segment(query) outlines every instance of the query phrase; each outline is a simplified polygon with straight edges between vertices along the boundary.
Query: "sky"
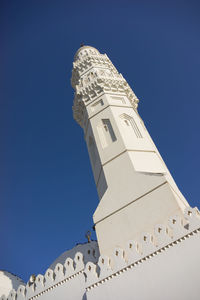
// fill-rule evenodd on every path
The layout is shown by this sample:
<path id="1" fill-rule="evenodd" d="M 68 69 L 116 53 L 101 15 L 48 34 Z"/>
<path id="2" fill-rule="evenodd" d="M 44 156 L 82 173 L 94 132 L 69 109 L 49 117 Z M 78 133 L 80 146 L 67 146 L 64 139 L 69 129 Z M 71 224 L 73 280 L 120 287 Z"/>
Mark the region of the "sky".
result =
<path id="1" fill-rule="evenodd" d="M 1 143 L 0 154 L 0 269 L 7 270 L 27 281 L 31 274 L 44 274 L 49 265 L 63 252 L 79 243 L 86 242 L 85 234 L 88 230 L 92 230 L 92 239 L 96 238 L 92 229 L 93 223 L 92 216 L 98 204 L 98 198 L 82 130 L 72 117 L 73 91 L 70 82 L 73 58 L 81 43 L 95 47 L 102 53 L 106 53 L 118 70 L 126 79 L 140 100 L 139 112 L 177 184 L 191 206 L 200 206 L 199 189 L 198 191 L 200 162 L 199 155 L 200 141 L 199 137 L 200 123 L 199 115 L 200 107 L 199 97 L 200 93 L 200 5 L 198 1 L 163 1 L 93 0 L 75 1 L 59 0 L 55 1 L 39 0 L 1 0 L 0 5 L 0 139 Z"/>

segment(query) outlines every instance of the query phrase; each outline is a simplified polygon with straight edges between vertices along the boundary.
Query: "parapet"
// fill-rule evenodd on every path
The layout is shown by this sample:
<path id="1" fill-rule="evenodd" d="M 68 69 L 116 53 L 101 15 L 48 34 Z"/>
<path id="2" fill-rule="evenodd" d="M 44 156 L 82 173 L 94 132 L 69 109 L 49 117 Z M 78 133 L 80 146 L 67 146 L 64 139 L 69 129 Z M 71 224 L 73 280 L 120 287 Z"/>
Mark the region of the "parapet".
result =
<path id="1" fill-rule="evenodd" d="M 142 234 L 138 241 L 128 241 L 125 249 L 115 248 L 112 257 L 100 256 L 97 263 L 92 262 L 94 253 L 90 253 L 91 257 L 91 261 L 84 261 L 84 253 L 77 252 L 72 260 L 70 257 L 65 260 L 64 264 L 57 263 L 54 269 L 48 269 L 44 275 L 39 274 L 33 279 L 29 280 L 25 287 L 20 285 L 17 290 L 18 291 L 12 290 L 8 298 L 1 296 L 0 300 L 33 300 L 41 296 L 46 293 L 49 293 L 49 299 L 56 299 L 56 293 L 54 297 L 50 296 L 54 290 L 64 285 L 65 285 L 68 292 L 70 291 L 70 295 L 82 289 L 82 298 L 84 293 L 89 291 L 122 274 L 123 274 L 131 269 L 137 268 L 139 265 L 144 264 L 152 259 L 160 256 L 171 248 L 175 247 L 186 240 L 191 238 L 200 233 L 200 214 L 198 209 L 189 207 L 185 211 L 184 217 L 182 220 L 179 216 L 174 216 L 169 219 L 167 227 L 160 224 L 156 225 L 153 236 L 147 233 Z M 73 283 L 77 280 L 76 284 Z M 78 299 L 77 297 L 73 299 Z"/>

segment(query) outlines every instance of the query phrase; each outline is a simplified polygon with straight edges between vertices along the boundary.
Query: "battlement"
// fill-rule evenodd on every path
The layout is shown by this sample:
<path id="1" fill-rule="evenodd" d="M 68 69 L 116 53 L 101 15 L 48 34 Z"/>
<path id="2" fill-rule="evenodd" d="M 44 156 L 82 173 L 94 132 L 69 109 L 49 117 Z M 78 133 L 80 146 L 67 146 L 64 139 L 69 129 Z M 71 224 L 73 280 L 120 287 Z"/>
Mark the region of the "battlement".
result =
<path id="1" fill-rule="evenodd" d="M 125 272 L 133 268 L 135 268 L 140 264 L 144 263 L 149 260 L 164 252 L 196 234 L 200 234 L 200 211 L 196 208 L 187 208 L 184 215 L 185 219 L 175 216 L 169 219 L 168 226 L 164 226 L 161 224 L 155 225 L 154 236 L 147 233 L 143 234 L 138 242 L 132 241 L 128 241 L 126 249 L 122 249 L 118 248 L 114 249 L 112 260 L 106 256 L 100 256 L 99 259 L 98 264 L 88 262 L 84 271 L 86 274 L 86 290 L 88 291 Z"/>
<path id="2" fill-rule="evenodd" d="M 156 225 L 153 236 L 147 233 L 142 234 L 138 241 L 128 241 L 126 249 L 115 248 L 112 257 L 100 256 L 96 264 L 93 259 L 94 253 L 90 253 L 91 257 L 91 261 L 89 261 L 89 256 L 85 261 L 83 253 L 79 252 L 75 254 L 74 259 L 68 257 L 63 264 L 57 263 L 54 269 L 47 269 L 44 275 L 39 274 L 35 277 L 31 276 L 26 286 L 20 285 L 16 291 L 12 290 L 7 298 L 3 295 L 0 300 L 33 300 L 49 292 L 49 298 L 55 289 L 59 289 L 64 286 L 71 294 L 75 293 L 75 290 L 81 288 L 76 285 L 82 281 L 82 292 L 86 291 L 87 292 L 124 273 L 132 269 L 136 269 L 139 265 L 144 263 L 161 255 L 173 247 L 174 247 L 195 235 L 200 234 L 200 213 L 198 209 L 188 207 L 185 211 L 183 220 L 182 218 L 175 216 L 170 218 L 166 227 L 161 224 Z M 73 284 L 75 280 L 77 283 Z"/>

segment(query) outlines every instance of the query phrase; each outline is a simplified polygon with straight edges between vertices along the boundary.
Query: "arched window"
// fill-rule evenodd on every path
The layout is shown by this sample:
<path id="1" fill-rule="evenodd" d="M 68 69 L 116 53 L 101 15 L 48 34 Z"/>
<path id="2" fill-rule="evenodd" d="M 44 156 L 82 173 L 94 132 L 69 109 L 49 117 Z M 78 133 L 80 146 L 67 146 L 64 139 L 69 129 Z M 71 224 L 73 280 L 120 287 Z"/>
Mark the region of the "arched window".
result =
<path id="1" fill-rule="evenodd" d="M 97 127 L 97 128 L 99 135 L 100 141 L 103 149 L 104 148 L 108 146 L 108 145 L 117 140 L 113 129 L 111 123 L 109 119 L 102 119 L 100 123 Z"/>
<path id="2" fill-rule="evenodd" d="M 143 138 L 143 137 L 133 117 L 124 113 L 125 114 L 120 115 L 120 119 L 121 118 L 123 123 L 126 128 L 129 128 L 129 130 L 133 130 L 137 138 Z"/>

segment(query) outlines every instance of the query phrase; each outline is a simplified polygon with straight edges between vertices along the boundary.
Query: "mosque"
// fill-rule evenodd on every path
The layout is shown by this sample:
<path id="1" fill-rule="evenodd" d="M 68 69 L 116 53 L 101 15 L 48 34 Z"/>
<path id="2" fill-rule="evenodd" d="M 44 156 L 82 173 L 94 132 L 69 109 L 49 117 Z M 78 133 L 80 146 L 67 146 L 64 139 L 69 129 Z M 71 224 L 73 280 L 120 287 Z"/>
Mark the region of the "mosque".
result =
<path id="1" fill-rule="evenodd" d="M 102 54 L 95 48 L 88 46 L 82 46 L 76 53 L 74 58 L 71 83 L 75 91 L 73 110 L 74 118 L 82 128 L 91 162 L 94 178 L 100 201 L 93 215 L 94 227 L 97 237 L 97 241 L 91 241 L 88 237 L 88 243 L 80 244 L 58 257 L 49 267 L 44 275 L 31 276 L 28 282 L 24 283 L 20 278 L 6 271 L 0 271 L 0 300 L 49 300 L 54 299 L 67 300 L 135 300 L 200 300 L 200 294 L 199 278 L 200 272 L 200 214 L 197 208 L 191 208 L 174 181 L 137 110 L 139 101 L 123 76 L 119 73 L 106 54 Z"/>

